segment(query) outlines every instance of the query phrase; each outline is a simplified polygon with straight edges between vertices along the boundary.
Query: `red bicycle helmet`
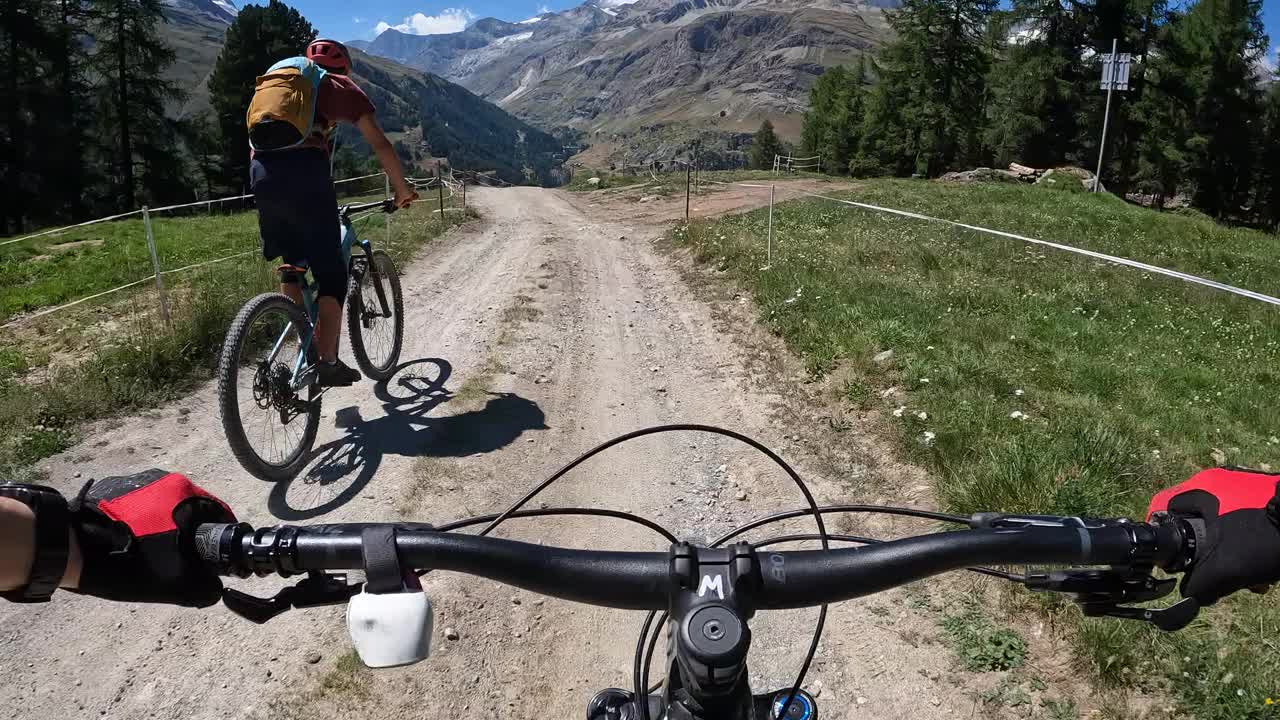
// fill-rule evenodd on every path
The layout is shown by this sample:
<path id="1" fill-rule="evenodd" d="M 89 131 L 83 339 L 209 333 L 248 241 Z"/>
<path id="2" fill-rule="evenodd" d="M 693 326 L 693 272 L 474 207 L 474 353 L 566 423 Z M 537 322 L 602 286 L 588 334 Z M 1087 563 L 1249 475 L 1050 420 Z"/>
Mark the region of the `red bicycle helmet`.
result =
<path id="1" fill-rule="evenodd" d="M 317 39 L 309 44 L 305 51 L 305 57 L 318 65 L 327 71 L 343 75 L 349 74 L 351 67 L 350 56 L 345 46 L 338 41 L 327 39 Z"/>

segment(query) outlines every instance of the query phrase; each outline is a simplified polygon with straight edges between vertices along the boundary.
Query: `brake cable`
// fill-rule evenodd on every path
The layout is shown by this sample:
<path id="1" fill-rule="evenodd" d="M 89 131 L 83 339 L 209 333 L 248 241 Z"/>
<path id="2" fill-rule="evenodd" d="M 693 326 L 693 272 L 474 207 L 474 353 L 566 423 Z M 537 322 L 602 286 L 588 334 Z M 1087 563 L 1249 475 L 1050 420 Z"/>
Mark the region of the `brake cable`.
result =
<path id="1" fill-rule="evenodd" d="M 478 534 L 484 537 L 511 517 L 533 517 L 557 515 L 594 515 L 628 520 L 657 531 L 672 542 L 676 542 L 675 536 L 654 522 L 630 513 L 582 508 L 551 508 L 534 511 L 521 511 L 522 507 L 570 471 L 605 450 L 640 437 L 668 432 L 689 431 L 715 434 L 738 440 L 763 454 L 786 472 L 795 483 L 809 505 L 809 509 L 784 512 L 758 519 L 733 531 L 711 544 L 714 548 L 743 533 L 766 524 L 812 514 L 818 529 L 817 534 L 780 538 L 765 542 L 781 542 L 786 539 L 818 540 L 824 550 L 830 550 L 829 539 L 864 543 L 872 539 L 849 536 L 832 536 L 827 531 L 821 514 L 839 512 L 861 512 L 891 514 L 967 525 L 968 519 L 961 516 L 922 510 L 884 506 L 851 505 L 819 507 L 809 489 L 797 472 L 783 459 L 759 441 L 732 430 L 700 424 L 672 424 L 641 429 L 611 439 L 597 445 L 563 466 L 500 514 L 475 517 L 442 526 L 441 532 L 489 522 Z M 634 692 L 642 720 L 651 720 L 647 699 L 649 667 L 667 612 L 658 623 L 658 630 L 648 637 L 657 613 L 651 610 L 642 625 L 633 671 Z M 797 677 L 782 707 L 788 708 L 801 688 L 813 661 L 825 624 L 828 607 L 824 603 L 820 607 L 812 640 Z M 979 572 L 1012 579 L 1007 573 L 983 568 L 974 568 Z M 645 653 L 646 638 L 649 642 Z"/>
<path id="2" fill-rule="evenodd" d="M 738 432 L 713 426 L 697 424 L 670 424 L 640 429 L 608 440 L 595 446 L 562 467 L 495 518 L 480 532 L 481 536 L 487 535 L 503 522 L 517 513 L 521 508 L 553 483 L 582 463 L 607 449 L 639 437 L 669 432 L 689 431 L 710 433 L 735 439 L 759 451 L 785 471 L 797 486 L 812 512 L 823 549 L 829 549 L 828 534 L 814 497 L 798 473 L 776 453 L 758 441 Z M 813 639 L 797 678 L 783 707 L 789 707 L 798 693 L 815 655 L 827 613 L 827 605 L 823 604 L 820 608 Z M 633 680 L 636 684 L 635 691 L 640 709 L 641 720 L 651 720 L 647 699 L 642 694 L 645 689 L 637 675 Z M 650 626 L 657 613 L 651 611 L 646 618 L 645 625 Z"/>
<path id="3" fill-rule="evenodd" d="M 678 538 L 664 527 L 649 519 L 635 514 L 616 510 L 592 508 L 558 507 L 533 510 L 523 510 L 510 514 L 508 518 L 522 518 L 569 515 L 582 516 L 600 516 L 626 520 L 653 530 L 672 543 L 678 542 Z M 485 523 L 491 522 L 499 516 L 493 513 L 460 520 L 437 527 L 436 531 L 447 532 Z"/>

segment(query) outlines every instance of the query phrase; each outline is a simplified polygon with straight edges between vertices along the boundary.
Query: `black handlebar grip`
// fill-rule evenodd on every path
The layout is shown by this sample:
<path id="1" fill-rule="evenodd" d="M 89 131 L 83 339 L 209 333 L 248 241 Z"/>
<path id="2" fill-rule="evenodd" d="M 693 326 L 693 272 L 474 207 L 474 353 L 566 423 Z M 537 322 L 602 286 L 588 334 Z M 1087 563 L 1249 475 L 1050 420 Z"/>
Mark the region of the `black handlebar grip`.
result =
<path id="1" fill-rule="evenodd" d="M 203 562 L 212 568 L 220 575 L 232 575 L 247 576 L 247 569 L 239 567 L 239 537 L 247 526 L 243 524 L 207 523 L 198 525 L 193 536 L 195 550 Z"/>

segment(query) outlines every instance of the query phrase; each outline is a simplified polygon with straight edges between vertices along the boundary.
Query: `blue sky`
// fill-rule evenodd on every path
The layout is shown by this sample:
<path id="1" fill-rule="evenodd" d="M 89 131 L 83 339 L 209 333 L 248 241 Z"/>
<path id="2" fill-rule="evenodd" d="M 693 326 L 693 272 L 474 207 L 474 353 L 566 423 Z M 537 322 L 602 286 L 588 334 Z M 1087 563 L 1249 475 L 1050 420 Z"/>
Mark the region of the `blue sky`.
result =
<path id="1" fill-rule="evenodd" d="M 469 21 L 489 16 L 511 21 L 519 21 L 538 14 L 540 10 L 561 10 L 580 4 L 581 0 L 447 0 L 443 2 L 423 2 L 419 0 L 374 0 L 363 2 L 351 2 L 343 0 L 293 0 L 292 5 L 308 18 L 321 34 L 344 40 L 360 38 L 372 39 L 380 22 L 422 32 L 446 32 L 460 29 Z"/>
<path id="2" fill-rule="evenodd" d="M 475 19 L 491 16 L 510 21 L 520 21 L 546 10 L 561 10 L 580 4 L 581 0 L 445 0 L 441 2 L 424 2 L 420 0 L 369 0 L 353 2 L 349 0 L 293 0 L 292 4 L 314 24 L 321 34 L 343 40 L 362 38 L 370 39 L 377 34 L 380 24 L 420 33 L 457 31 Z M 1276 61 L 1275 47 L 1280 43 L 1280 0 L 1263 0 L 1264 20 L 1272 42 L 1271 63 Z M 605 0 L 604 4 L 621 4 L 624 0 Z"/>

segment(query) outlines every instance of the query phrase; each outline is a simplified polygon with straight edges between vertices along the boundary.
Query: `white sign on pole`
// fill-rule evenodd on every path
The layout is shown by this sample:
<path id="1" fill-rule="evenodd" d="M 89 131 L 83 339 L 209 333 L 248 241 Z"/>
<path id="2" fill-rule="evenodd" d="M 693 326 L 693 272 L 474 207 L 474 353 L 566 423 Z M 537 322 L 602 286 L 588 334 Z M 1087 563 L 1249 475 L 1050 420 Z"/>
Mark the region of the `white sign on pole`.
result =
<path id="1" fill-rule="evenodd" d="M 1102 55 L 1102 72 L 1100 89 L 1107 90 L 1127 91 L 1128 87 L 1131 59 L 1131 53 L 1111 53 Z"/>

